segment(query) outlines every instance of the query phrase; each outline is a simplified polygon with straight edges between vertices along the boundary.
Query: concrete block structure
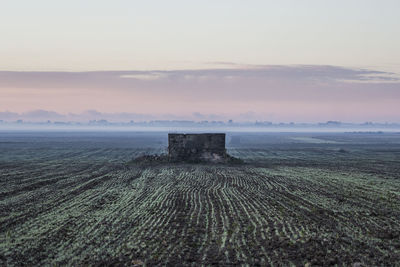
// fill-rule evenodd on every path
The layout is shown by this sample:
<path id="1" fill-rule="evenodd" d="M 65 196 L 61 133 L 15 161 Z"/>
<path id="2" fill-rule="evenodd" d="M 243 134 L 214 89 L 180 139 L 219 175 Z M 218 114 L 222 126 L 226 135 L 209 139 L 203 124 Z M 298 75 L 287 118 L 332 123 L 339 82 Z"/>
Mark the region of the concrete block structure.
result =
<path id="1" fill-rule="evenodd" d="M 225 133 L 213 133 L 191 134 L 170 133 L 168 136 L 168 155 L 170 161 L 179 162 L 179 161 L 186 162 L 224 162 L 227 156 L 226 152 L 225 143 Z"/>

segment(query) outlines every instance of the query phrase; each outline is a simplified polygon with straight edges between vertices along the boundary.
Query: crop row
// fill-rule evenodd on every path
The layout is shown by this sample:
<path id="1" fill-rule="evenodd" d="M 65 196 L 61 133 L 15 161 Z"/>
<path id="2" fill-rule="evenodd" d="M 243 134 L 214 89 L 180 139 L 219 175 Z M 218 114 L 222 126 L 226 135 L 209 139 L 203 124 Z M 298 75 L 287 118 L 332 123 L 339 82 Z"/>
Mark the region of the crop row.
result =
<path id="1" fill-rule="evenodd" d="M 358 261 L 368 264 L 388 264 L 400 259 L 399 223 L 400 211 L 399 181 L 395 179 L 378 179 L 374 175 L 349 171 L 340 171 L 313 167 L 284 167 L 268 168 L 248 165 L 232 167 L 220 165 L 195 165 L 183 164 L 151 166 L 147 167 L 121 164 L 122 157 L 126 160 L 145 152 L 119 149 L 84 149 L 80 153 L 63 150 L 61 154 L 48 155 L 43 151 L 33 159 L 25 158 L 16 166 L 5 160 L 1 162 L 0 182 L 2 186 L 0 193 L 0 262 L 8 264 L 102 264 L 142 262 L 150 265 L 158 263 L 172 264 L 237 264 L 246 263 L 266 265 L 300 265 L 309 262 L 318 264 L 351 263 Z M 245 158 L 266 157 L 258 151 L 236 150 Z"/>

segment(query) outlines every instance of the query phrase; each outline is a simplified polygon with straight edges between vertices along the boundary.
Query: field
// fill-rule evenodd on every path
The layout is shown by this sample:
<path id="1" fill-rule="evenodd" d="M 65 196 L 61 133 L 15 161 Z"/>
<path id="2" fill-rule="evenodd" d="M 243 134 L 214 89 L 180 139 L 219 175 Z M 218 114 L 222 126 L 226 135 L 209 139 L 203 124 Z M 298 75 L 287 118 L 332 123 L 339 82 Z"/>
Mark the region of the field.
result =
<path id="1" fill-rule="evenodd" d="M 163 163 L 148 165 L 131 163 L 132 158 L 145 154 L 165 153 L 167 144 L 166 133 L 78 133 L 0 132 L 0 265 L 148 265 L 234 265 L 238 264 L 284 266 L 344 265 L 349 266 L 400 266 L 400 134 L 322 133 L 307 134 L 293 133 L 230 133 L 227 138 L 228 153 L 245 161 L 242 165 L 170 164 Z"/>

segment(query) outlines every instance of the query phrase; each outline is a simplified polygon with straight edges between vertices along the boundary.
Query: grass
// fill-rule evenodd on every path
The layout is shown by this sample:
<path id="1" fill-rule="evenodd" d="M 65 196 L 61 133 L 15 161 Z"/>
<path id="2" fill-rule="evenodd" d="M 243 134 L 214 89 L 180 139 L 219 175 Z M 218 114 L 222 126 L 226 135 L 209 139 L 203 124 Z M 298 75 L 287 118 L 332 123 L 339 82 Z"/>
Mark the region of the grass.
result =
<path id="1" fill-rule="evenodd" d="M 153 265 L 157 264 L 178 265 L 216 264 L 225 265 L 247 264 L 254 265 L 349 265 L 359 262 L 365 265 L 397 265 L 400 260 L 400 135 L 392 134 L 369 135 L 339 134 L 314 135 L 316 139 L 328 140 L 322 143 L 301 142 L 302 135 L 290 134 L 242 134 L 240 144 L 228 147 L 228 153 L 245 160 L 245 165 L 171 164 L 165 163 L 148 166 L 125 164 L 140 155 L 162 153 L 165 146 L 164 134 L 140 134 L 136 133 L 112 134 L 87 133 L 81 136 L 72 134 L 10 134 L 0 133 L 0 265 L 7 265 L 135 265 Z M 348 153 L 341 153 L 338 149 L 345 149 Z"/>

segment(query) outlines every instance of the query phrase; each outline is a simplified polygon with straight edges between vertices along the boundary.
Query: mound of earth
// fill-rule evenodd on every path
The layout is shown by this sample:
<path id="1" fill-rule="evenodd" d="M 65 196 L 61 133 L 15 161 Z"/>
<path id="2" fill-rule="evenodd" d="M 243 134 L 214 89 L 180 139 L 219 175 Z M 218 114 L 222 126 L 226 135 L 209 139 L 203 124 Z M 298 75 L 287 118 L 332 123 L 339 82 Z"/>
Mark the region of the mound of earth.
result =
<path id="1" fill-rule="evenodd" d="M 135 158 L 132 161 L 128 162 L 132 164 L 147 165 L 159 164 L 170 163 L 200 163 L 223 164 L 244 164 L 244 161 L 242 159 L 234 157 L 226 153 L 224 157 L 217 155 L 207 155 L 201 158 L 197 159 L 189 158 L 186 160 L 171 160 L 169 156 L 166 154 L 144 155 L 139 156 Z"/>

